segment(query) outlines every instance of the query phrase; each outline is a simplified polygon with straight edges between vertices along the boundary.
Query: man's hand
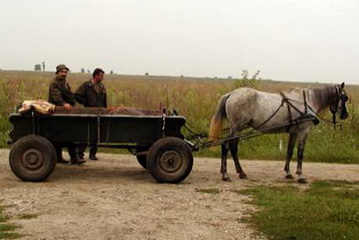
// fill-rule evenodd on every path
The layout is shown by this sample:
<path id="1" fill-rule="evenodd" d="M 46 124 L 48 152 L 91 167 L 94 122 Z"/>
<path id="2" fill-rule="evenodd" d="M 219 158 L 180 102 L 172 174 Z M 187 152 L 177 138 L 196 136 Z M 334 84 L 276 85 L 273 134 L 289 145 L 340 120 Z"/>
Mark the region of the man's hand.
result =
<path id="1" fill-rule="evenodd" d="M 72 108 L 72 106 L 70 104 L 66 103 L 63 105 L 64 109 L 69 110 L 73 109 Z"/>

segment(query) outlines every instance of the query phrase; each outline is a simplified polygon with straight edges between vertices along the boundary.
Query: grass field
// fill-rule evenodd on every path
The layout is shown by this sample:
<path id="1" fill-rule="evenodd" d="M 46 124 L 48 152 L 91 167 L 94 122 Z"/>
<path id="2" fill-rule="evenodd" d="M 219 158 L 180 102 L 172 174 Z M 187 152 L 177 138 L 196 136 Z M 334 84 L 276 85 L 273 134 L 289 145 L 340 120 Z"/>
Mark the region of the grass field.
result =
<path id="1" fill-rule="evenodd" d="M 249 194 L 253 196 L 252 203 L 260 207 L 260 211 L 249 217 L 248 222 L 255 224 L 259 231 L 267 235 L 268 239 L 285 240 L 305 240 L 310 239 L 323 240 L 334 240 L 341 239 L 354 240 L 358 239 L 359 233 L 359 194 L 358 183 L 353 183 L 342 181 L 319 181 L 311 184 L 310 188 L 306 190 L 300 189 L 296 186 L 268 187 L 263 186 L 238 192 L 240 194 Z"/>
<path id="2" fill-rule="evenodd" d="M 201 78 L 175 77 L 106 75 L 105 83 L 107 88 L 109 106 L 123 106 L 150 109 L 158 109 L 162 106 L 166 106 L 169 110 L 176 109 L 182 115 L 186 117 L 188 123 L 193 126 L 196 132 L 207 133 L 209 128 L 209 124 L 216 107 L 217 102 L 221 95 L 234 89 L 238 80 Z M 307 142 L 305 152 L 305 161 L 351 163 L 359 163 L 359 86 L 346 86 L 349 97 L 348 109 L 350 116 L 343 124 L 343 130 L 334 130 L 332 125 L 323 122 L 312 130 Z M 49 82 L 54 77 L 54 73 L 48 72 L 14 71 L 0 71 L 0 147 L 7 147 L 6 143 L 11 128 L 8 118 L 9 114 L 15 111 L 15 107 L 24 100 L 35 99 L 47 99 Z M 240 146 L 240 157 L 248 159 L 285 159 L 287 136 L 282 134 L 266 135 L 242 142 Z M 256 85 L 258 89 L 266 91 L 273 92 L 294 87 L 308 87 L 320 85 L 315 83 L 300 83 L 269 81 L 258 81 Z M 82 82 L 90 78 L 90 74 L 70 73 L 69 82 L 74 91 Z M 198 153 L 199 155 L 216 157 L 220 156 L 220 149 L 217 147 L 212 149 L 206 149 Z M 324 118 L 331 119 L 329 112 L 323 114 Z M 279 142 L 282 142 L 283 148 L 279 149 Z"/>

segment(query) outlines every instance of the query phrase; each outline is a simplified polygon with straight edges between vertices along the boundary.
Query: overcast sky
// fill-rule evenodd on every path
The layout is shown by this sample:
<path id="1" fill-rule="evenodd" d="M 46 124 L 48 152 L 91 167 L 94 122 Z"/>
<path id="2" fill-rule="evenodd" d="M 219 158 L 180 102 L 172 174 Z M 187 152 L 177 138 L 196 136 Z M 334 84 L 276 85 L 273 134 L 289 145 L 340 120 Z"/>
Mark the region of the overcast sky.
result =
<path id="1" fill-rule="evenodd" d="M 82 67 L 92 70 L 96 67 L 122 74 L 143 74 L 147 72 L 154 75 L 213 77 L 239 77 L 243 69 L 249 70 L 250 76 L 260 69 L 262 78 L 279 80 L 321 82 L 343 82 L 359 84 L 359 0 L 188 0 L 22 0 L 1 0 L 0 11 L 0 69 L 32 70 L 36 63 L 46 62 L 47 70 L 54 71 L 55 66 L 60 63 L 65 63 L 72 71 L 79 72 Z"/>

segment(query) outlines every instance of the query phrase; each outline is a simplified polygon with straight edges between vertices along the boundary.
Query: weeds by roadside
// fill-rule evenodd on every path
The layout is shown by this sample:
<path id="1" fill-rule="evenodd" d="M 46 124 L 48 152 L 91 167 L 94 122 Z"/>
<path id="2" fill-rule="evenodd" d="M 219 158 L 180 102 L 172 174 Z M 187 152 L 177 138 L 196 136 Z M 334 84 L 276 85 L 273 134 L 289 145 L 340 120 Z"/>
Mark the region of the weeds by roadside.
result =
<path id="1" fill-rule="evenodd" d="M 240 194 L 250 194 L 253 198 L 252 203 L 258 206 L 261 210 L 246 220 L 257 227 L 259 231 L 264 233 L 271 239 L 291 239 L 295 240 L 318 239 L 350 239 L 355 240 L 359 235 L 359 183 L 351 183 L 343 181 L 317 181 L 312 184 L 308 190 L 301 190 L 294 186 L 276 187 L 267 187 L 261 186 L 238 192 Z"/>
<path id="2" fill-rule="evenodd" d="M 13 231 L 17 228 L 19 227 L 17 225 L 11 224 L 6 223 L 9 218 L 4 214 L 4 207 L 0 206 L 0 239 L 14 239 L 19 237 L 21 236 Z"/>

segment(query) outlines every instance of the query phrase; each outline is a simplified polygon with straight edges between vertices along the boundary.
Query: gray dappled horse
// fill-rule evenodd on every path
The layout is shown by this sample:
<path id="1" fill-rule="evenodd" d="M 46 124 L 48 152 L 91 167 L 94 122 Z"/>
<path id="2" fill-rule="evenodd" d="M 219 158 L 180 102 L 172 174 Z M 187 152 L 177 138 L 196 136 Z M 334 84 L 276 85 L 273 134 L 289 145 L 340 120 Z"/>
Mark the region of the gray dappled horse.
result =
<path id="1" fill-rule="evenodd" d="M 292 179 L 293 177 L 290 171 L 289 164 L 292 156 L 295 143 L 297 140 L 297 167 L 298 181 L 302 183 L 307 182 L 302 174 L 302 164 L 305 142 L 311 127 L 319 122 L 316 117 L 319 112 L 328 107 L 333 115 L 333 122 L 335 122 L 335 114 L 338 113 L 341 119 L 346 119 L 348 115 L 345 104 L 348 98 L 344 89 L 344 82 L 340 85 L 335 85 L 318 88 L 298 89 L 298 88 L 278 93 L 268 93 L 249 88 L 240 88 L 222 96 L 219 101 L 216 111 L 212 119 L 210 127 L 209 136 L 209 141 L 218 141 L 221 133 L 223 120 L 227 118 L 230 134 L 230 140 L 222 142 L 222 156 L 221 167 L 222 179 L 226 181 L 231 180 L 227 174 L 227 157 L 228 151 L 230 151 L 234 161 L 237 173 L 241 179 L 247 177 L 240 164 L 238 158 L 238 145 L 239 139 L 236 137 L 239 132 L 249 127 L 264 133 L 278 133 L 285 132 L 289 133 L 289 137 L 285 167 L 286 174 L 286 178 Z"/>

